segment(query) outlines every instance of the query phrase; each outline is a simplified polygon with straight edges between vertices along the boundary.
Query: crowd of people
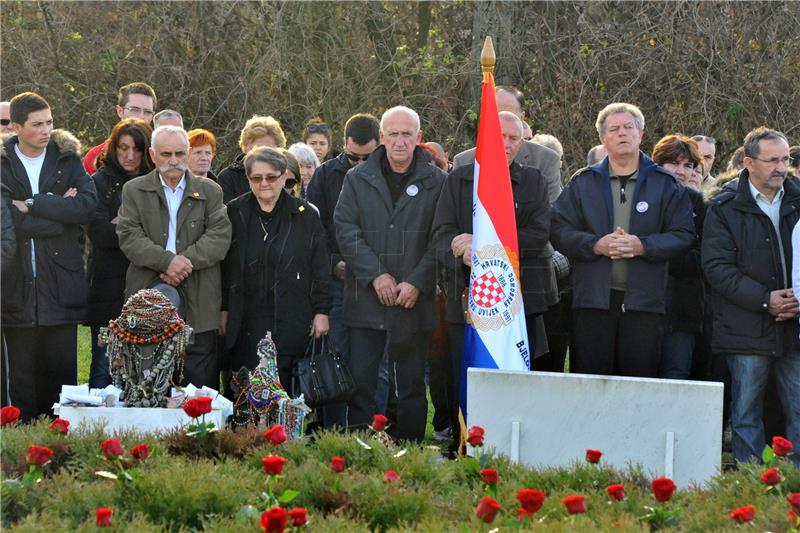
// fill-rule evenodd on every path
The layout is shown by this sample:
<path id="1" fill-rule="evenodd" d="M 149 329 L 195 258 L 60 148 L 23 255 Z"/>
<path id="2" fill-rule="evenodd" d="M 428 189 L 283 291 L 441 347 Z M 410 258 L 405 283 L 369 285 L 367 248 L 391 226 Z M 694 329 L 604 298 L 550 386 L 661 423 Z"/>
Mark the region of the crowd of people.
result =
<path id="1" fill-rule="evenodd" d="M 344 124 L 343 149 L 337 156 L 331 127 L 317 119 L 308 122 L 299 141 L 290 145 L 277 119 L 255 114 L 240 129 L 238 156 L 225 167 L 215 163 L 218 146 L 212 131 L 184 128 L 184 117 L 175 109 L 158 110 L 156 92 L 141 81 L 120 88 L 115 111 L 119 119 L 104 142 L 83 153 L 74 135 L 55 128 L 52 110 L 42 97 L 28 91 L 0 104 L 2 124 L 2 265 L 3 403 L 20 407 L 24 421 L 49 413 L 62 385 L 77 381 L 77 324 L 89 325 L 93 334 L 89 386 L 101 389 L 112 382 L 104 347 L 97 343 L 99 329 L 118 316 L 125 299 L 144 287 L 162 290 L 193 330 L 182 383 L 230 390 L 231 373 L 257 365 L 256 345 L 270 331 L 277 347 L 280 381 L 292 393 L 297 360 L 308 353 L 310 340 L 326 336 L 348 363 L 357 388 L 349 401 L 317 408 L 316 423 L 326 428 L 365 428 L 376 413 L 387 413 L 393 437 L 419 442 L 425 437 L 428 389 L 435 409 L 434 428 L 438 439 L 458 441 L 459 380 L 472 250 L 472 221 L 475 148 L 450 157 L 438 142 L 424 142 L 419 115 L 407 106 L 390 107 L 379 119 L 368 113 L 353 114 Z M 722 174 L 714 176 L 717 141 L 708 135 L 667 134 L 648 151 L 641 146 L 646 121 L 640 109 L 630 103 L 613 102 L 598 112 L 595 126 L 600 143 L 588 150 L 586 167 L 562 181 L 562 146 L 555 136 L 533 132 L 525 121 L 524 96 L 514 87 L 497 86 L 496 99 L 512 189 L 519 247 L 519 274 L 534 371 L 565 372 L 579 373 L 725 382 L 733 456 L 740 461 L 759 457 L 767 436 L 778 433 L 800 443 L 800 253 L 800 183 L 796 175 L 798 151 L 781 132 L 761 126 L 750 131 Z"/>

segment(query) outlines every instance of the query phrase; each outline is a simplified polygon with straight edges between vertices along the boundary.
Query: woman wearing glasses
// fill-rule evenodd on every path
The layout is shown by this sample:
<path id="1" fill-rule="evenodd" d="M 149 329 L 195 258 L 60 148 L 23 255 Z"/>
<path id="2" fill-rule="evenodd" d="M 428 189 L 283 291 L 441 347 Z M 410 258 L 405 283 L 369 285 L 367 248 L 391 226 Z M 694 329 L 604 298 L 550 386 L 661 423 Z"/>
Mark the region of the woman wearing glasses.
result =
<path id="1" fill-rule="evenodd" d="M 332 145 L 332 134 L 329 126 L 321 121 L 318 117 L 307 123 L 302 134 L 303 142 L 311 147 L 314 151 L 319 161 L 323 162 L 330 158 Z"/>
<path id="2" fill-rule="evenodd" d="M 232 241 L 223 268 L 223 309 L 220 322 L 220 331 L 226 338 L 231 368 L 234 373 L 243 366 L 252 369 L 257 363 L 256 349 L 258 341 L 270 331 L 277 347 L 280 381 L 288 391 L 294 360 L 304 355 L 310 335 L 317 337 L 327 334 L 329 327 L 328 316 L 331 306 L 329 264 L 325 235 L 319 216 L 305 201 L 291 196 L 285 190 L 287 159 L 278 149 L 260 146 L 248 152 L 243 161 L 250 191 L 228 203 L 228 213 L 233 229 Z"/>

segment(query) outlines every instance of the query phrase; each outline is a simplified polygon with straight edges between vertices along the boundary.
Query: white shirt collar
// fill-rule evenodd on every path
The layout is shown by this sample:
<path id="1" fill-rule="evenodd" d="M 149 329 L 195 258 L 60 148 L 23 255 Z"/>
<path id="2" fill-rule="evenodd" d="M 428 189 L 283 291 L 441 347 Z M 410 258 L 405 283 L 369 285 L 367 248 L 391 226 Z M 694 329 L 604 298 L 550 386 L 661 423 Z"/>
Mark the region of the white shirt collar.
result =
<path id="1" fill-rule="evenodd" d="M 176 188 L 175 189 L 176 193 L 178 191 L 182 191 L 185 187 L 185 174 L 181 179 Z M 172 187 L 168 184 L 160 173 L 159 174 L 159 178 L 162 185 L 162 187 L 172 190 Z"/>
<path id="2" fill-rule="evenodd" d="M 784 194 L 784 189 L 782 185 L 775 197 L 771 200 L 760 192 L 752 183 L 748 178 L 748 183 L 752 197 L 757 201 L 762 200 L 768 203 L 772 204 L 781 201 Z"/>

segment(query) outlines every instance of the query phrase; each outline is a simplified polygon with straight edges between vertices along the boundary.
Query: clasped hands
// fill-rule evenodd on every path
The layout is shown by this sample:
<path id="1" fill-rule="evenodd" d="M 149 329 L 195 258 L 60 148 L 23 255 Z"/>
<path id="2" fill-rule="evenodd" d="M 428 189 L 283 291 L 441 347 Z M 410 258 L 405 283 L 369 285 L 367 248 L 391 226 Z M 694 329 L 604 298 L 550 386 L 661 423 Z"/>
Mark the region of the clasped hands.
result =
<path id="1" fill-rule="evenodd" d="M 169 264 L 166 272 L 161 274 L 160 275 L 160 279 L 164 282 L 176 287 L 192 273 L 193 265 L 189 259 L 182 255 L 175 255 Z"/>
<path id="2" fill-rule="evenodd" d="M 400 306 L 409 309 L 413 308 L 421 291 L 408 282 L 397 283 L 394 277 L 387 273 L 383 273 L 371 282 L 381 304 L 385 306 Z"/>
<path id="3" fill-rule="evenodd" d="M 639 238 L 635 235 L 630 234 L 618 226 L 614 232 L 606 235 L 596 242 L 593 248 L 595 254 L 606 256 L 613 260 L 622 259 L 628 259 L 644 255 L 645 251 L 644 247 Z"/>
<path id="4" fill-rule="evenodd" d="M 775 321 L 782 321 L 794 318 L 800 315 L 800 309 L 798 305 L 798 301 L 794 295 L 792 288 L 771 291 L 769 296 L 768 312 L 772 315 L 776 317 Z"/>

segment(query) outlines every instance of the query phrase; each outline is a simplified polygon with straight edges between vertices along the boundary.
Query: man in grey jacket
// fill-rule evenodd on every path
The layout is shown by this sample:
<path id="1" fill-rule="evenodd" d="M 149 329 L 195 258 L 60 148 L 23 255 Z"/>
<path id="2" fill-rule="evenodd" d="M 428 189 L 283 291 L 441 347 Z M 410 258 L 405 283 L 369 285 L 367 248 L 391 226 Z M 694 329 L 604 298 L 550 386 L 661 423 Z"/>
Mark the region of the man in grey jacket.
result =
<path id="1" fill-rule="evenodd" d="M 350 427 L 365 427 L 376 412 L 374 399 L 380 361 L 387 345 L 397 404 L 397 418 L 389 429 L 395 438 L 422 441 L 425 431 L 427 405 L 424 378 L 426 352 L 435 322 L 435 258 L 431 240 L 432 222 L 445 175 L 441 170 L 430 164 L 427 154 L 417 146 L 421 137 L 419 116 L 411 109 L 400 106 L 387 110 L 382 116 L 380 134 L 382 145 L 372 153 L 367 161 L 348 172 L 334 213 L 337 241 L 346 265 L 344 308 L 344 321 L 349 329 L 351 368 L 358 389 L 349 404 L 348 423 Z"/>

